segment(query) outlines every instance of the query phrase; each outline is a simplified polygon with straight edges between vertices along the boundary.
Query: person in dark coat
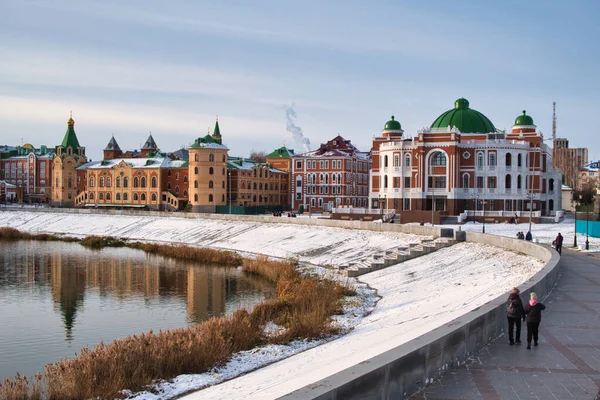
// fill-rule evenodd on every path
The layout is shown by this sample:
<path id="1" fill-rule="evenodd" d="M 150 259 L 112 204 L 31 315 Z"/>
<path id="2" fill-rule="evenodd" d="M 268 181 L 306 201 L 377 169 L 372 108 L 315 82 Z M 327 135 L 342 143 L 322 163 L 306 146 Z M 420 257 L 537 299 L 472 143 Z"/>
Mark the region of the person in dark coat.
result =
<path id="1" fill-rule="evenodd" d="M 532 240 L 532 235 L 530 231 L 529 230 L 525 236 L 525 240 L 530 241 Z"/>
<path id="2" fill-rule="evenodd" d="M 538 346 L 538 339 L 539 325 L 541 321 L 541 313 L 545 308 L 545 306 L 537 301 L 537 296 L 534 292 L 530 292 L 530 300 L 528 304 L 525 309 L 527 326 L 527 349 L 531 349 L 531 343 L 532 337 L 534 342 L 534 346 Z"/>
<path id="3" fill-rule="evenodd" d="M 518 288 L 513 288 L 508 298 L 507 303 L 506 313 L 508 322 L 509 330 L 509 344 L 514 346 L 515 342 L 520 345 L 521 341 L 520 339 L 521 333 L 521 320 L 525 321 L 525 312 L 522 301 L 519 295 L 520 292 Z M 516 326 L 516 334 L 513 336 L 515 328 Z"/>
<path id="4" fill-rule="evenodd" d="M 563 238 L 560 231 L 554 241 L 555 248 L 558 253 L 561 254 L 563 241 Z"/>

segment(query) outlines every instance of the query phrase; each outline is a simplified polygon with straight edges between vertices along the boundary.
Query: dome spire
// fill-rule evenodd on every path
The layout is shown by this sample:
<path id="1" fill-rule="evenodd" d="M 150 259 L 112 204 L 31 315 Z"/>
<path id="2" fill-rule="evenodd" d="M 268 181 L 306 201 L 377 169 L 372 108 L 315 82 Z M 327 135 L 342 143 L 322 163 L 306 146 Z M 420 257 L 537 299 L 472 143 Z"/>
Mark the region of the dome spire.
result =
<path id="1" fill-rule="evenodd" d="M 72 111 L 70 111 L 70 116 L 68 121 L 68 125 L 69 127 L 73 127 L 74 125 L 74 121 L 72 117 Z"/>

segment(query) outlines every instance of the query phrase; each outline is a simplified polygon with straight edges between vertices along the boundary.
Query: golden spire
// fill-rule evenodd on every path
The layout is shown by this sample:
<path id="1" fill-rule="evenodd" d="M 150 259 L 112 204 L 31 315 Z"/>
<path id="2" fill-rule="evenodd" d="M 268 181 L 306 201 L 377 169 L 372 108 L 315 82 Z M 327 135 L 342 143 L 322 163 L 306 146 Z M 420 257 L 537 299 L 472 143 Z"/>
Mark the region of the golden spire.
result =
<path id="1" fill-rule="evenodd" d="M 218 123 L 218 115 L 216 115 L 216 120 Z"/>
<path id="2" fill-rule="evenodd" d="M 69 127 L 73 127 L 74 125 L 74 120 L 72 118 L 72 111 L 70 111 L 70 117 L 68 121 L 68 125 Z"/>

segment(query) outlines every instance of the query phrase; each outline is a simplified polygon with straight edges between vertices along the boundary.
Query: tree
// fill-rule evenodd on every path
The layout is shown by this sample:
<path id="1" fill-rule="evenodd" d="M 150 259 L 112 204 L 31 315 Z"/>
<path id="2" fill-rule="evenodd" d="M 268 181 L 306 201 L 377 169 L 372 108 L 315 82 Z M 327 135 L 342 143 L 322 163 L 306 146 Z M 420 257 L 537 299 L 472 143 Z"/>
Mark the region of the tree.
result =
<path id="1" fill-rule="evenodd" d="M 253 149 L 252 149 L 250 153 L 249 158 L 256 161 L 260 163 L 265 163 L 266 161 L 266 153 L 263 151 L 257 151 Z"/>

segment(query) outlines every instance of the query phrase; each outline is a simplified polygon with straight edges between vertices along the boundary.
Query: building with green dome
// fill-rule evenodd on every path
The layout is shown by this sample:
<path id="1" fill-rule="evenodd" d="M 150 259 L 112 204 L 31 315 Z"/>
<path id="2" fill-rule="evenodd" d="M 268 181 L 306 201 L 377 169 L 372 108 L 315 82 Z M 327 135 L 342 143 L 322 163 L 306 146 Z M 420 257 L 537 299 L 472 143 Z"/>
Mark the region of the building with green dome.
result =
<path id="1" fill-rule="evenodd" d="M 401 222 L 430 222 L 437 224 L 451 216 L 454 221 L 495 219 L 503 221 L 515 216 L 531 216 L 534 220 L 553 215 L 561 208 L 561 172 L 552 168 L 552 149 L 544 143 L 544 137 L 534 124 L 533 118 L 524 111 L 516 117 L 510 131 L 499 130 L 485 114 L 473 108 L 467 99 L 461 97 L 454 101 L 454 107 L 442 113 L 427 127 L 420 130 L 412 137 L 407 137 L 401 127 L 400 121 L 393 117 L 385 123 L 382 132 L 373 139 L 369 202 L 369 207 L 387 215 L 393 210 Z"/>

